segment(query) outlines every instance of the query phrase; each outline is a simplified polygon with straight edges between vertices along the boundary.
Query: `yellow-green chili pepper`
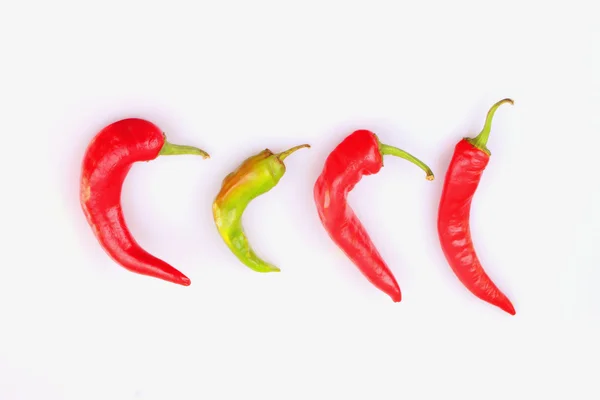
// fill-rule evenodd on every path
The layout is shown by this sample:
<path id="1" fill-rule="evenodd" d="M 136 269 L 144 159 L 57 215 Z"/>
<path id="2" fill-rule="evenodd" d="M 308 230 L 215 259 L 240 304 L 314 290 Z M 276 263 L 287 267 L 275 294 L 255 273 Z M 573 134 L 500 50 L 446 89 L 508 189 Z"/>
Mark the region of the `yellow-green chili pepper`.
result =
<path id="1" fill-rule="evenodd" d="M 245 265 L 257 272 L 280 272 L 279 268 L 263 260 L 256 255 L 248 241 L 242 225 L 242 215 L 250 201 L 274 188 L 287 170 L 283 160 L 297 150 L 310 147 L 307 143 L 292 148 L 281 153 L 274 154 L 268 148 L 244 160 L 238 168 L 225 177 L 220 191 L 213 202 L 213 216 L 218 230 L 225 243 L 237 258 Z"/>

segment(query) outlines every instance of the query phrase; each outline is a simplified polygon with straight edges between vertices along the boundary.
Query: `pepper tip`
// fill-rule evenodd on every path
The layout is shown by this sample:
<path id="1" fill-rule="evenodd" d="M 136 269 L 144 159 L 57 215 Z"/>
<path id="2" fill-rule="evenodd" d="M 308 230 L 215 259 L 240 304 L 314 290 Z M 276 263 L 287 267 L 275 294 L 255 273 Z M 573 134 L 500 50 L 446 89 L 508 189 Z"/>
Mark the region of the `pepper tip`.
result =
<path id="1" fill-rule="evenodd" d="M 178 282 L 177 283 L 183 286 L 190 286 L 191 284 L 191 280 L 186 276 L 181 276 L 178 280 Z"/>
<path id="2" fill-rule="evenodd" d="M 500 306 L 500 308 L 509 314 L 513 316 L 516 315 L 516 311 L 513 305 L 509 302 L 506 304 L 504 304 Z"/>

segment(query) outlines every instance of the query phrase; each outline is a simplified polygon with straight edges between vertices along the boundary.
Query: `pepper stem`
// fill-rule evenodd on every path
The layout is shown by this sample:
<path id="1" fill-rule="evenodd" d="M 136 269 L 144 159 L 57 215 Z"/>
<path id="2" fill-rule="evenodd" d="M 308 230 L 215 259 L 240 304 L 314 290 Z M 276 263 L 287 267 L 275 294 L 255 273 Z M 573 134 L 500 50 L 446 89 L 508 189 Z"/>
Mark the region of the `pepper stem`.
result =
<path id="1" fill-rule="evenodd" d="M 276 157 L 281 161 L 282 161 L 290 155 L 296 151 L 302 148 L 310 148 L 310 144 L 303 144 L 291 148 L 283 152 L 276 154 Z"/>
<path id="2" fill-rule="evenodd" d="M 500 105 L 507 103 L 514 104 L 513 100 L 509 98 L 506 98 L 499 101 L 492 106 L 489 110 L 487 114 L 484 126 L 481 132 L 474 138 L 467 138 L 468 141 L 474 146 L 483 151 L 489 155 L 491 154 L 488 148 L 487 149 L 487 144 L 491 130 L 492 120 L 496 111 Z"/>
<path id="3" fill-rule="evenodd" d="M 184 145 L 173 144 L 165 140 L 164 144 L 159 153 L 159 155 L 184 155 L 188 154 L 193 155 L 199 155 L 206 159 L 206 158 L 210 158 L 209 154 L 202 150 L 196 147 Z"/>
<path id="4" fill-rule="evenodd" d="M 426 172 L 426 179 L 430 181 L 434 180 L 434 175 L 430 168 L 423 162 L 405 151 L 395 147 L 380 143 L 379 144 L 379 149 L 382 155 L 391 155 L 399 157 L 404 159 L 416 165 L 424 171 Z"/>

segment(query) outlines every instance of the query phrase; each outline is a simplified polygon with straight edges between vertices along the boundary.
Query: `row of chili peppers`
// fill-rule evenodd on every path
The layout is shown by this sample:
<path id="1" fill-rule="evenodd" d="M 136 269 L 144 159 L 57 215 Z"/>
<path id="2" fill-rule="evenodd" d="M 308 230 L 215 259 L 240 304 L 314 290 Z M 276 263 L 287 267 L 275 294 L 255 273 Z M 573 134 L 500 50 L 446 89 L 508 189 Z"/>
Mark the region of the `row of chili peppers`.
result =
<path id="1" fill-rule="evenodd" d="M 80 187 L 80 201 L 87 220 L 100 244 L 113 260 L 128 270 L 186 286 L 190 285 L 191 280 L 174 267 L 145 251 L 132 236 L 125 221 L 120 201 L 123 182 L 134 162 L 153 160 L 161 155 L 193 154 L 208 158 L 208 153 L 195 147 L 171 144 L 156 124 L 143 119 L 131 118 L 114 122 L 97 133 L 88 146 L 83 160 Z M 406 159 L 425 171 L 427 180 L 434 180 L 434 175 L 427 165 L 404 150 L 382 143 L 374 132 L 367 130 L 357 130 L 345 138 L 327 157 L 323 169 L 314 186 L 314 199 L 319 217 L 330 237 L 372 284 L 390 296 L 395 303 L 401 301 L 401 292 L 396 279 L 347 201 L 348 194 L 364 176 L 377 173 L 383 166 L 383 156 L 390 155 Z M 458 142 L 446 174 L 439 207 L 437 225 L 441 247 L 450 266 L 463 285 L 479 298 L 492 304 L 513 315 L 516 311 L 510 301 L 493 282 L 484 270 L 476 254 L 471 236 L 469 220 L 472 199 L 491 154 L 487 147 L 493 116 L 499 106 L 506 103 L 514 104 L 511 99 L 503 99 L 490 108 L 481 133 L 473 138 L 464 138 Z M 220 236 L 234 255 L 245 265 L 257 272 L 277 272 L 279 268 L 263 260 L 253 250 L 242 227 L 242 216 L 248 204 L 254 199 L 275 187 L 286 171 L 284 160 L 295 151 L 311 146 L 304 144 L 279 153 L 266 149 L 244 160 L 235 170 L 225 177 L 213 204 L 213 216 Z"/>

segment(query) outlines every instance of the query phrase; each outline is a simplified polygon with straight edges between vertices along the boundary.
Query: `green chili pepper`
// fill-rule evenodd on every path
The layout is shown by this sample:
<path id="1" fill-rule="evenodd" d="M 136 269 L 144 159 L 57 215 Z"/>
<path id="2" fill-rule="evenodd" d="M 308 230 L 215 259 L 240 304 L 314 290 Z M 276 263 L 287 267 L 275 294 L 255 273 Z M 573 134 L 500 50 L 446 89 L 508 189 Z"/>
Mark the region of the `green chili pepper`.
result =
<path id="1" fill-rule="evenodd" d="M 242 224 L 242 215 L 250 201 L 274 188 L 287 170 L 283 160 L 297 150 L 303 148 L 309 148 L 309 144 L 303 144 L 292 148 L 281 153 L 274 154 L 268 148 L 244 160 L 238 168 L 224 178 L 220 191 L 213 203 L 213 216 L 218 230 L 225 243 L 237 258 L 248 267 L 258 272 L 280 272 L 279 268 L 264 261 L 255 254 L 246 237 Z"/>

